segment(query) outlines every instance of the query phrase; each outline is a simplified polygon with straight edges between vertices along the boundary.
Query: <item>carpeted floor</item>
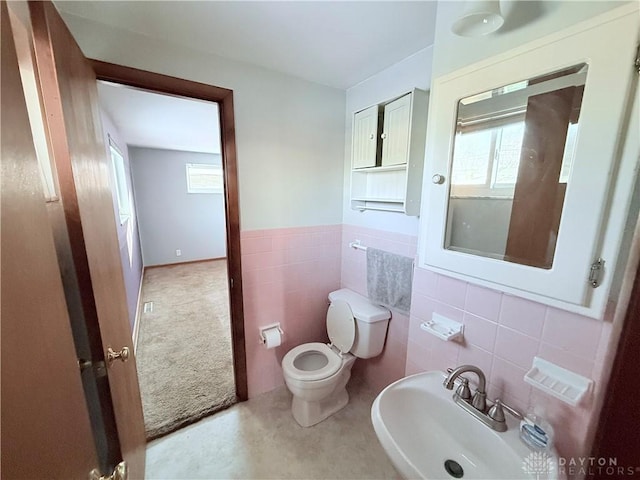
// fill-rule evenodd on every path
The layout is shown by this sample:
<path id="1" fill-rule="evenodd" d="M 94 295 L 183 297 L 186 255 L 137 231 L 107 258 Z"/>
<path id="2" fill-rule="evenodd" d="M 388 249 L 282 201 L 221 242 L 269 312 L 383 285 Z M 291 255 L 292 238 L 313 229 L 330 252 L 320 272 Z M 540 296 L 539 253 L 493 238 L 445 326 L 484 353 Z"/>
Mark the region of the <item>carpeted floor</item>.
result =
<path id="1" fill-rule="evenodd" d="M 147 302 L 153 302 L 153 312 L 140 313 L 140 327 L 136 356 L 143 407 L 146 433 L 148 440 L 157 438 L 236 403 L 231 341 L 226 259 L 194 263 L 150 268 L 146 269 L 143 281 L 141 305 Z"/>

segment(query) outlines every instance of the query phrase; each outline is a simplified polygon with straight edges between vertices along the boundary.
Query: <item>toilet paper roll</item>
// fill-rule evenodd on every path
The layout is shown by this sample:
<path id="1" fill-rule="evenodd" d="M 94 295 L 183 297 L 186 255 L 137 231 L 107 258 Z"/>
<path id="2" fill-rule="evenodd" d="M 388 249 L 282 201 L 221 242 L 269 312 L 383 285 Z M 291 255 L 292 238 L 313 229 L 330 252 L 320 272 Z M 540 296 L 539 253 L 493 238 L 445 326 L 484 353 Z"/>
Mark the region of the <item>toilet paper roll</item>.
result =
<path id="1" fill-rule="evenodd" d="M 280 331 L 278 327 L 274 327 L 267 329 L 262 332 L 264 343 L 267 349 L 275 348 L 281 345 L 281 335 Z"/>

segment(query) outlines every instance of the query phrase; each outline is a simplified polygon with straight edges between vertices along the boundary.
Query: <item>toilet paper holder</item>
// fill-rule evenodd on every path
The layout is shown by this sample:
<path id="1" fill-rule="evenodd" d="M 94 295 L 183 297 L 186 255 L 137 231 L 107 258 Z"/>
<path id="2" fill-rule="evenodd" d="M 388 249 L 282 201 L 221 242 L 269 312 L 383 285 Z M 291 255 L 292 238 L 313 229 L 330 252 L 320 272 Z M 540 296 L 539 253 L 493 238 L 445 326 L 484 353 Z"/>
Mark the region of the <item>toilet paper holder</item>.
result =
<path id="1" fill-rule="evenodd" d="M 265 344 L 266 342 L 266 337 L 265 332 L 274 328 L 278 328 L 277 329 L 281 335 L 285 335 L 280 325 L 280 323 L 275 323 L 268 325 L 259 327 L 260 333 L 260 343 Z"/>

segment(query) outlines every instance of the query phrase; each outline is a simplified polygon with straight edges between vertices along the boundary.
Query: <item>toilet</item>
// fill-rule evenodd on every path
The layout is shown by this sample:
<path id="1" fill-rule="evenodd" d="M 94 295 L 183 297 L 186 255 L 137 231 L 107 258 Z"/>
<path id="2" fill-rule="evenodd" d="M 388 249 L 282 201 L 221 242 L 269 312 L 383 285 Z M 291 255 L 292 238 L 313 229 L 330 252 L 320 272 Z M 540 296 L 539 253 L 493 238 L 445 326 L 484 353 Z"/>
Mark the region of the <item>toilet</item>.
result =
<path id="1" fill-rule="evenodd" d="M 308 343 L 297 346 L 288 352 L 282 360 L 283 375 L 288 388 L 293 395 L 292 412 L 294 418 L 302 427 L 308 427 L 321 422 L 347 405 L 349 398 L 346 389 L 352 367 L 356 358 L 368 359 L 379 355 L 383 350 L 390 314 L 389 310 L 371 303 L 367 298 L 348 289 L 340 289 L 329 294 L 329 305 L 326 321 L 330 343 Z"/>

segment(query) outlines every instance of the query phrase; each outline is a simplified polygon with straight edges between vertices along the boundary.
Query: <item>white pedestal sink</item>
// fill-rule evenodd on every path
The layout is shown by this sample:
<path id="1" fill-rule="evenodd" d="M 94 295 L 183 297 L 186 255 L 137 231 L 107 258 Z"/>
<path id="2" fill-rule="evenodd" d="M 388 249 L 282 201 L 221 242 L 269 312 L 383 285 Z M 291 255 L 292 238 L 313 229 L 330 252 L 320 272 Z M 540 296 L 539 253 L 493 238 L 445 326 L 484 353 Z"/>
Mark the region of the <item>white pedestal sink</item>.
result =
<path id="1" fill-rule="evenodd" d="M 465 411 L 452 400 L 452 392 L 444 388 L 443 381 L 446 376 L 443 372 L 433 371 L 406 377 L 386 387 L 375 400 L 372 407 L 372 420 L 375 431 L 382 445 L 395 467 L 404 478 L 410 479 L 419 478 L 432 480 L 457 478 L 490 480 L 543 479 L 557 479 L 557 458 L 554 452 L 533 452 L 519 439 L 519 422 L 507 414 L 508 431 L 502 433 L 496 432 Z"/>

